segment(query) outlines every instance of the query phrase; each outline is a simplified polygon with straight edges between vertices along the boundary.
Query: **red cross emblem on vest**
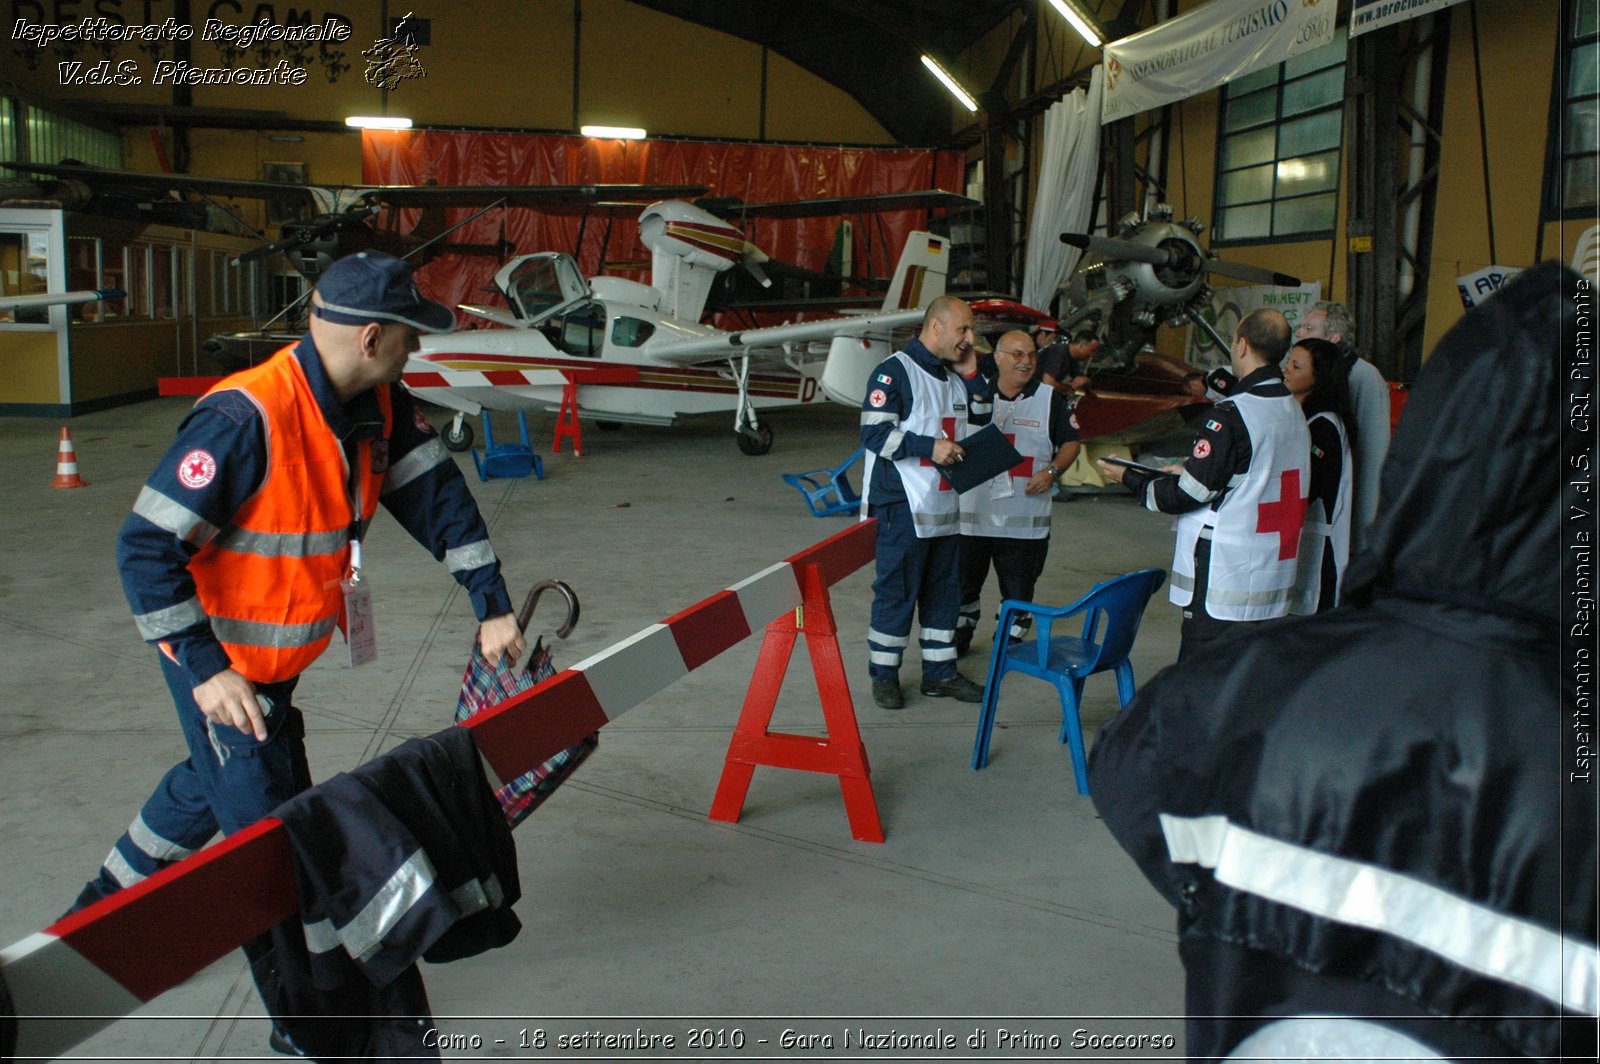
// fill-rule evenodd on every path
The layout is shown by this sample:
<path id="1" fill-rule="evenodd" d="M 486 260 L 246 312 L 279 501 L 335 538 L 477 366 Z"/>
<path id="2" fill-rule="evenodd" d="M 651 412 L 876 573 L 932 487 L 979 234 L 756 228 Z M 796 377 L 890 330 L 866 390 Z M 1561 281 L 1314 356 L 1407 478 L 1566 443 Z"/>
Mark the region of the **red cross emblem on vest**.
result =
<path id="1" fill-rule="evenodd" d="M 957 422 L 955 418 L 951 417 L 942 419 L 940 424 L 942 437 L 955 442 L 956 428 Z M 949 491 L 953 490 L 948 481 L 940 476 L 937 491 Z M 932 466 L 937 468 L 930 458 L 923 458 L 919 460 L 919 465 L 926 467 Z"/>
<path id="2" fill-rule="evenodd" d="M 1259 503 L 1256 533 L 1278 534 L 1278 561 L 1284 561 L 1297 557 L 1301 532 L 1308 501 L 1300 493 L 1300 472 L 1297 468 L 1280 472 L 1280 491 L 1278 501 Z"/>
<path id="3" fill-rule="evenodd" d="M 1034 473 L 1035 459 L 1029 456 L 1024 458 L 1009 470 L 1009 475 L 1018 478 L 1030 479 Z M 1016 438 L 1016 433 L 1005 433 L 1004 438 L 1015 448 Z"/>

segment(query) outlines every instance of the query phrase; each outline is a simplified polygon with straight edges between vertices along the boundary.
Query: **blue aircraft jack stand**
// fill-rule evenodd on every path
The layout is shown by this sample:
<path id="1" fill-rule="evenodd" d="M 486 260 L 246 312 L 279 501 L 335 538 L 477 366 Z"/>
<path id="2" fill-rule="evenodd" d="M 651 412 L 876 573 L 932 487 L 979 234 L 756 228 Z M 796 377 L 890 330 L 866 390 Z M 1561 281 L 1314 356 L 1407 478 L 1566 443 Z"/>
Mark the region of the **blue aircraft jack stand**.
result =
<path id="1" fill-rule="evenodd" d="M 517 411 L 521 439 L 519 443 L 494 443 L 489 410 L 483 410 L 481 414 L 484 443 L 484 450 L 472 449 L 472 455 L 481 482 L 492 478 L 507 478 L 526 477 L 531 471 L 537 480 L 543 479 L 542 459 L 532 450 L 525 411 Z"/>

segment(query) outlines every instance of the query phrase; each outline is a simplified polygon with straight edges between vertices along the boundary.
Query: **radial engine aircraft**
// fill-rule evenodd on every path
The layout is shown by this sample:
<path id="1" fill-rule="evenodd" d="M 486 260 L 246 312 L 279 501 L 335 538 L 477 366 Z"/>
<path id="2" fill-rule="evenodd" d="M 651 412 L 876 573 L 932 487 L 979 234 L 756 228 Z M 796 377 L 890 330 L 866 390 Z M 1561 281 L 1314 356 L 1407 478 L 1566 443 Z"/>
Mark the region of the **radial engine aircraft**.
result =
<path id="1" fill-rule="evenodd" d="M 618 423 L 668 425 L 687 415 L 732 411 L 738 445 L 745 455 L 765 454 L 772 446 L 772 429 L 756 411 L 828 399 L 859 406 L 872 368 L 891 353 L 895 330 L 919 325 L 926 305 L 943 292 L 950 257 L 946 238 L 914 231 L 907 240 L 881 311 L 856 316 L 733 331 L 699 323 L 713 282 L 720 273 L 741 264 L 760 264 L 766 257 L 733 226 L 693 204 L 669 199 L 647 207 L 640 218 L 640 239 L 651 253 L 651 284 L 605 276 L 584 279 L 571 254 L 554 252 L 521 256 L 503 265 L 494 279 L 510 310 L 463 304 L 461 310 L 500 326 L 425 337 L 406 369 L 405 384 L 421 398 L 458 411 L 445 434 L 446 445 L 458 451 L 471 447 L 472 433 L 464 418 L 484 410 L 534 409 L 558 414 L 558 425 L 583 413 L 605 427 Z"/>
<path id="2" fill-rule="evenodd" d="M 1300 279 L 1258 267 L 1221 260 L 1201 247 L 1196 236 L 1204 227 L 1197 217 L 1175 223 L 1171 206 L 1161 204 L 1145 218 L 1130 213 L 1120 221 L 1116 237 L 1061 233 L 1061 241 L 1087 251 L 1082 263 L 1062 289 L 1058 317 L 1063 335 L 1101 341 L 1096 361 L 1108 366 L 1131 366 L 1137 352 L 1150 343 L 1158 324 L 1181 325 L 1191 322 L 1208 333 L 1223 350 L 1229 348 L 1199 312 L 1209 304 L 1211 289 L 1206 283 L 1208 273 L 1260 285 L 1300 286 Z"/>

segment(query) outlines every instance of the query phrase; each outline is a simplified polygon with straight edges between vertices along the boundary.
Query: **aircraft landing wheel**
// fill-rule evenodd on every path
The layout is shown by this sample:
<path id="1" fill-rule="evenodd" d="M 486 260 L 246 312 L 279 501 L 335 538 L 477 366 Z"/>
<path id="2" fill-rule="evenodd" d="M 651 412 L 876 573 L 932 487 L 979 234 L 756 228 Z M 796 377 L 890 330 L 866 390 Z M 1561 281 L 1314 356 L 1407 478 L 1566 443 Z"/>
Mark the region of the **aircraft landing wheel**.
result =
<path id="1" fill-rule="evenodd" d="M 600 430 L 608 432 L 616 431 L 620 430 L 623 426 L 621 422 L 606 420 L 597 420 L 595 423 Z"/>
<path id="2" fill-rule="evenodd" d="M 744 454 L 750 456 L 760 456 L 769 452 L 773 443 L 773 431 L 767 424 L 761 424 L 757 429 L 741 431 L 736 437 L 739 449 Z"/>
<path id="3" fill-rule="evenodd" d="M 472 427 L 464 422 L 458 423 L 453 422 L 442 432 L 442 438 L 446 449 L 452 452 L 465 452 L 471 448 L 474 438 L 474 433 Z"/>

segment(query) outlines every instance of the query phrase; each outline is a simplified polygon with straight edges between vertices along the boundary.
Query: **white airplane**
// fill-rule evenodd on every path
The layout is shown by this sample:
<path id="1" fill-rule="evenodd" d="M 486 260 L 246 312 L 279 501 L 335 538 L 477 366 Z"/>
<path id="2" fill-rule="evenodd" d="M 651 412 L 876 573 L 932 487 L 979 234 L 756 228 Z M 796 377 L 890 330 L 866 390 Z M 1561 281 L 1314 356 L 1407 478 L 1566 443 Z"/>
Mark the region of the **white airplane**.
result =
<path id="1" fill-rule="evenodd" d="M 496 273 L 495 282 L 511 310 L 462 304 L 462 310 L 501 326 L 425 337 L 407 367 L 404 382 L 419 398 L 458 411 L 443 437 L 453 451 L 471 447 L 472 431 L 464 419 L 485 410 L 536 410 L 558 414 L 558 433 L 582 414 L 599 422 L 671 425 L 684 416 L 732 411 L 738 446 L 747 455 L 765 454 L 772 445 L 772 431 L 756 411 L 828 400 L 859 406 L 871 369 L 891 353 L 895 330 L 918 326 L 925 306 L 944 291 L 949 255 L 948 240 L 919 230 L 909 236 L 880 313 L 728 332 L 698 322 L 715 276 L 736 265 L 758 266 L 766 257 L 732 225 L 689 203 L 670 200 L 649 205 L 640 217 L 640 238 L 652 254 L 652 284 L 605 276 L 584 279 L 571 254 L 552 252 L 515 257 Z"/>

